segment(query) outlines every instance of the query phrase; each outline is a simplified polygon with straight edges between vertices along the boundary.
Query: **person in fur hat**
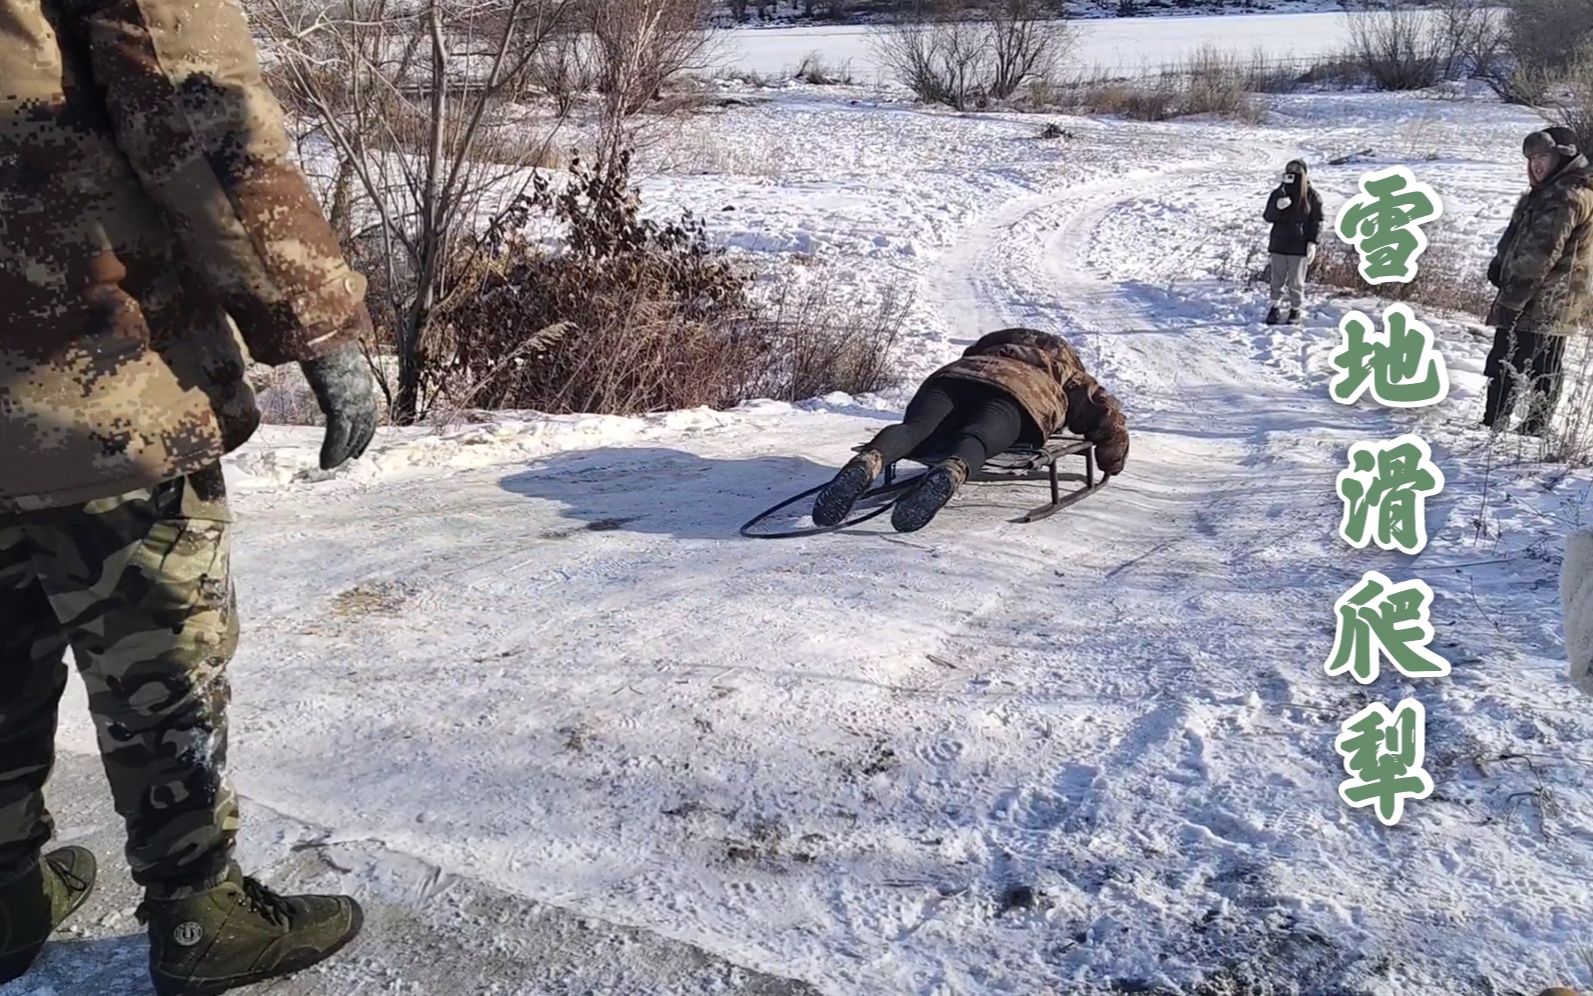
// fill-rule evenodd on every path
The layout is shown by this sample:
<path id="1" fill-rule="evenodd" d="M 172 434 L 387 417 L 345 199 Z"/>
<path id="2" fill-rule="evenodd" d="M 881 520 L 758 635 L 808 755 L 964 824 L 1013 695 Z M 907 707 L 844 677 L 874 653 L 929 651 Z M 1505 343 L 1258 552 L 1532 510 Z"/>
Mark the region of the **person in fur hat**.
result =
<path id="1" fill-rule="evenodd" d="M 1298 323 L 1303 303 L 1307 271 L 1317 252 L 1317 245 L 1324 217 L 1322 200 L 1309 183 L 1307 163 L 1297 158 L 1286 165 L 1281 184 L 1269 195 L 1263 217 L 1272 226 L 1269 241 L 1270 265 L 1270 308 L 1266 317 L 1267 324 L 1277 324 L 1283 320 L 1281 306 L 1287 296 L 1289 308 L 1287 322 Z"/>
<path id="2" fill-rule="evenodd" d="M 1563 358 L 1569 336 L 1587 326 L 1593 310 L 1593 171 L 1569 128 L 1554 127 L 1529 134 L 1523 143 L 1530 189 L 1519 200 L 1488 271 L 1489 281 L 1499 290 L 1487 319 L 1497 333 L 1484 369 L 1489 381 L 1483 425 L 1489 428 L 1508 420 L 1523 389 L 1530 394 L 1529 408 L 1519 430 L 1526 435 L 1540 435 L 1546 431 L 1561 391 Z"/>

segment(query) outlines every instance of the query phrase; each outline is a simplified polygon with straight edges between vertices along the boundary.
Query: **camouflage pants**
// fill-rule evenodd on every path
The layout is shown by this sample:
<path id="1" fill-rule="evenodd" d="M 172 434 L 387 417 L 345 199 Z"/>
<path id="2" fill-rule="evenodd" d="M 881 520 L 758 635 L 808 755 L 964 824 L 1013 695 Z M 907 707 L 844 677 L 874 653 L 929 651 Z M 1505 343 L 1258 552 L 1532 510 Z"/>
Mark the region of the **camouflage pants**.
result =
<path id="1" fill-rule="evenodd" d="M 58 704 L 67 680 L 64 653 L 69 646 L 84 683 L 116 809 L 127 823 L 127 857 L 135 880 L 156 894 L 177 894 L 216 882 L 228 869 L 238 820 L 235 797 L 225 777 L 227 666 L 238 640 L 229 565 L 230 520 L 220 465 L 151 489 L 64 509 L 0 516 L 0 879 L 31 866 L 54 830 L 42 794 L 53 761 Z"/>

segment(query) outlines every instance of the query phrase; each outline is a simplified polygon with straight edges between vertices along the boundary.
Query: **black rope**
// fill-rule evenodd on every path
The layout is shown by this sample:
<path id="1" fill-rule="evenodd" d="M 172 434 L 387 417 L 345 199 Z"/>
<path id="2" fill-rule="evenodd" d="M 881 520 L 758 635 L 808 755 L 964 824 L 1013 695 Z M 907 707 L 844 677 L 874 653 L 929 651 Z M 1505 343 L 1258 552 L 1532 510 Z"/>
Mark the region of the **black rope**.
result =
<path id="1" fill-rule="evenodd" d="M 754 527 L 778 513 L 815 496 L 827 486 L 827 482 L 783 501 L 765 510 L 746 522 L 740 529 L 740 534 L 746 538 L 765 539 L 796 538 L 824 534 L 856 526 L 882 515 L 893 507 L 896 502 L 896 497 L 878 508 L 844 520 L 834 526 L 824 527 L 816 525 L 800 529 L 777 532 L 753 532 Z M 917 474 L 866 492 L 858 499 L 859 503 L 889 495 L 898 496 L 918 481 L 924 474 Z"/>

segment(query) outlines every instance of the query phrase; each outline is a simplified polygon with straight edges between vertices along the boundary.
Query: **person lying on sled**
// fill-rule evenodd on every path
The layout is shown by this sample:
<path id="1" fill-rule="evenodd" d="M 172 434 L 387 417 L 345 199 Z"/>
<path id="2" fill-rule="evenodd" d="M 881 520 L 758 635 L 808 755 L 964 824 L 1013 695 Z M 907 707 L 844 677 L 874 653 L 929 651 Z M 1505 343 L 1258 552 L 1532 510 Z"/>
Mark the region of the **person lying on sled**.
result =
<path id="1" fill-rule="evenodd" d="M 956 360 L 930 375 L 909 403 L 902 423 L 883 429 L 816 497 L 812 520 L 823 528 L 839 524 L 888 465 L 924 453 L 939 452 L 951 455 L 931 468 L 913 489 L 899 499 L 892 512 L 893 528 L 904 533 L 922 529 L 959 489 L 971 471 L 1021 442 L 1038 447 L 1063 427 L 1093 443 L 1101 472 L 1114 477 L 1122 471 L 1130 448 L 1126 422 L 1118 401 L 1085 371 L 1077 352 L 1059 336 L 1015 327 L 985 335 Z"/>

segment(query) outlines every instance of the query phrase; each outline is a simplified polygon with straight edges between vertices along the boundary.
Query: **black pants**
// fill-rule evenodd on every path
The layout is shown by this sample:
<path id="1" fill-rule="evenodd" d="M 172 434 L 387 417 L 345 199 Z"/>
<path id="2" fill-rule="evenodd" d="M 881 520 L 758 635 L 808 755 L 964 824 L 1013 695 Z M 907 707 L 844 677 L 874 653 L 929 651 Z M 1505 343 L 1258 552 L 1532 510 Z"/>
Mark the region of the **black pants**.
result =
<path id="1" fill-rule="evenodd" d="M 1012 397 L 998 389 L 975 382 L 945 379 L 930 383 L 918 392 L 909 404 L 902 423 L 885 428 L 869 445 L 883 454 L 887 465 L 911 455 L 932 438 L 937 449 L 960 458 L 975 472 L 991 457 L 1011 449 L 1029 427 L 1027 415 Z"/>
<path id="2" fill-rule="evenodd" d="M 1489 382 L 1483 423 L 1491 428 L 1499 419 L 1508 419 L 1515 405 L 1519 390 L 1524 386 L 1532 395 L 1522 431 L 1537 434 L 1546 428 L 1557 404 L 1563 381 L 1562 369 L 1567 337 L 1499 329 L 1484 370 Z"/>

